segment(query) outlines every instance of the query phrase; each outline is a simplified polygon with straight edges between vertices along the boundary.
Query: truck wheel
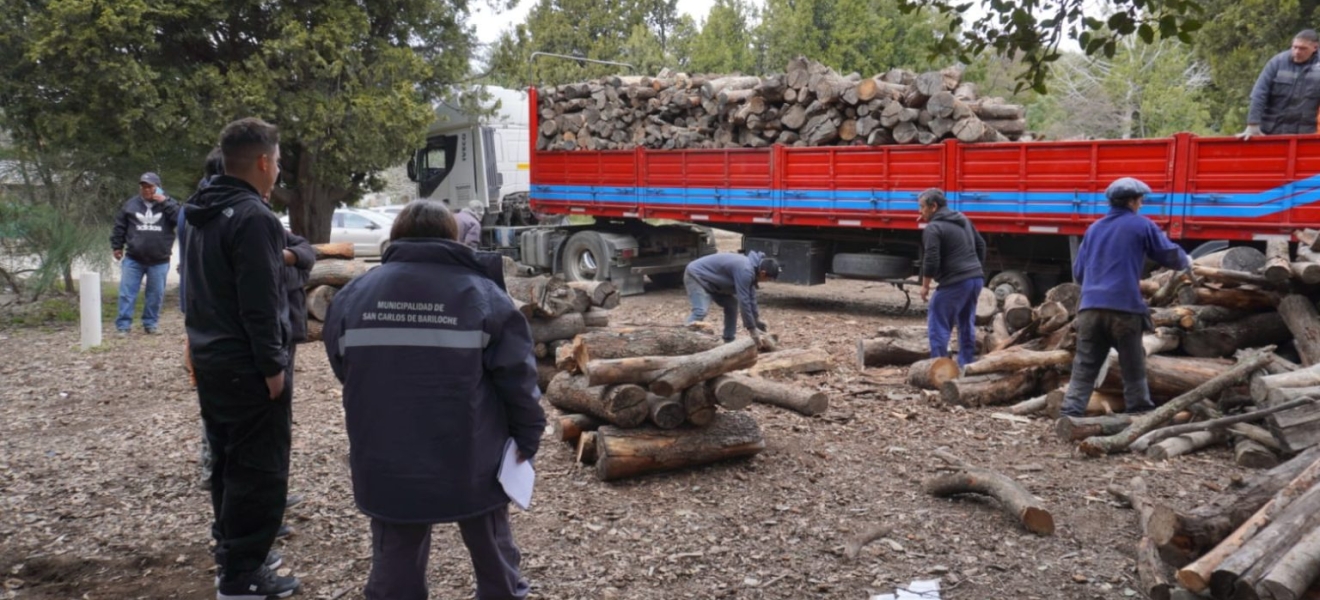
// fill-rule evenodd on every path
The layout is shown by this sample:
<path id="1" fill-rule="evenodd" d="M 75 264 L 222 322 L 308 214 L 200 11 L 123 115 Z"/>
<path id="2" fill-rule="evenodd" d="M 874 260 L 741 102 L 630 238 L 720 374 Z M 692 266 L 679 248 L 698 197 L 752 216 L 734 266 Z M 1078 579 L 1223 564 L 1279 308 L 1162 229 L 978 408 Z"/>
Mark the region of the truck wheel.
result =
<path id="1" fill-rule="evenodd" d="M 566 242 L 561 258 L 561 271 L 567 281 L 604 281 L 609 279 L 609 254 L 606 243 L 599 233 L 591 231 L 583 231 L 575 234 Z"/>
<path id="2" fill-rule="evenodd" d="M 1015 270 L 1007 270 L 999 273 L 992 277 L 986 286 L 994 292 L 998 301 L 1002 304 L 1003 300 L 1009 295 L 1015 293 L 1023 294 L 1030 300 L 1034 301 L 1035 290 L 1030 278 L 1025 273 Z"/>
<path id="3" fill-rule="evenodd" d="M 652 283 L 659 288 L 675 288 L 683 285 L 684 272 L 655 273 L 648 275 Z"/>
<path id="4" fill-rule="evenodd" d="M 842 277 L 862 279 L 905 279 L 913 274 L 913 261 L 905 257 L 881 254 L 861 253 L 840 253 L 834 255 L 832 263 L 832 273 Z"/>

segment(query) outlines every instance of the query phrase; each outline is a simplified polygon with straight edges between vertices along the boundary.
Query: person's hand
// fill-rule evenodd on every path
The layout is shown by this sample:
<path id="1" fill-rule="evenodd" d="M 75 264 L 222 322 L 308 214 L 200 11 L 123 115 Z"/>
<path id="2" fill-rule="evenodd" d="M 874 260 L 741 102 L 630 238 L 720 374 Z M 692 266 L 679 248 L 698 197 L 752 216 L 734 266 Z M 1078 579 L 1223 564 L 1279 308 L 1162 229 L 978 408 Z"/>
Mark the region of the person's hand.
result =
<path id="1" fill-rule="evenodd" d="M 122 249 L 114 249 L 113 252 L 114 259 L 117 261 L 122 260 L 124 252 Z"/>
<path id="2" fill-rule="evenodd" d="M 930 294 L 930 287 L 929 283 L 921 285 L 920 294 L 921 299 L 924 303 L 928 301 Z"/>
<path id="3" fill-rule="evenodd" d="M 295 265 L 297 260 L 296 255 L 292 251 L 288 249 L 283 249 L 283 261 L 285 265 L 290 266 Z"/>
<path id="4" fill-rule="evenodd" d="M 282 371 L 275 375 L 265 378 L 266 384 L 270 394 L 270 399 L 275 400 L 281 398 L 283 394 L 285 386 L 285 375 Z"/>
<path id="5" fill-rule="evenodd" d="M 1236 135 L 1236 137 L 1245 141 L 1249 140 L 1255 136 L 1262 136 L 1263 132 L 1258 125 L 1248 125 L 1242 133 Z"/>

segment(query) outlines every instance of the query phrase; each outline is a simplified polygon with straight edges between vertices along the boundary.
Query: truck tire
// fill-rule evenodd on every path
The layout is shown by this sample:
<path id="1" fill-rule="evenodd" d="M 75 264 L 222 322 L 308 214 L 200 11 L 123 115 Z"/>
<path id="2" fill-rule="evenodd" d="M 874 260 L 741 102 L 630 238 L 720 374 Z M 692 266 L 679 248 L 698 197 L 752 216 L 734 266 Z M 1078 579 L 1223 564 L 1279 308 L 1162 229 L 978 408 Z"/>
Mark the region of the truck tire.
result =
<path id="1" fill-rule="evenodd" d="M 593 231 L 581 231 L 568 238 L 561 255 L 561 272 L 567 281 L 604 281 L 609 279 L 609 253 L 608 246 L 600 234 Z"/>
<path id="2" fill-rule="evenodd" d="M 914 274 L 913 260 L 905 257 L 892 255 L 863 253 L 839 253 L 834 255 L 832 263 L 832 273 L 842 277 L 861 279 L 905 279 Z"/>

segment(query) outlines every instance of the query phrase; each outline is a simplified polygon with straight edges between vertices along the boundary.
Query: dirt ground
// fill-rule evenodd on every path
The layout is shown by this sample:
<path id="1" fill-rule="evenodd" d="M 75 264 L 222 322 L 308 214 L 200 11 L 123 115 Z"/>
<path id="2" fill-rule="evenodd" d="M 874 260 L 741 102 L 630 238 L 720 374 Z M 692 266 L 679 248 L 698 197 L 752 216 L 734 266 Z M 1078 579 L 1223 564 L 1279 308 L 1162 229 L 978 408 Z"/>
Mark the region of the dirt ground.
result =
<path id="1" fill-rule="evenodd" d="M 1136 598 L 1133 553 L 1138 534 L 1134 513 L 1110 502 L 1104 488 L 1144 474 L 1155 495 L 1179 509 L 1198 504 L 1242 474 L 1223 449 L 1156 463 L 1132 455 L 1087 460 L 1054 439 L 1050 421 L 1020 422 L 942 405 L 938 397 L 905 386 L 903 369 L 855 369 L 855 342 L 882 325 L 922 323 L 925 308 L 918 298 L 906 312 L 903 294 L 886 284 L 835 280 L 813 288 L 766 283 L 760 297 L 764 316 L 786 347 L 823 347 L 837 360 L 834 371 L 797 380 L 830 393 L 830 411 L 815 419 L 756 404 L 750 409 L 762 428 L 768 448 L 751 459 L 609 484 L 597 482 L 548 431 L 536 465 L 540 476 L 532 509 L 512 517 L 536 599 L 823 598 L 863 600 L 919 579 L 941 579 L 943 599 Z M 0 509 L 0 599 L 212 598 L 212 572 L 208 551 L 209 502 L 198 484 L 199 408 L 179 362 L 184 330 L 178 313 L 167 309 L 160 336 L 110 337 L 103 349 L 81 352 L 76 327 L 0 329 Z M 297 533 L 281 543 L 287 567 L 304 581 L 303 597 L 325 600 L 360 597 L 370 560 L 368 524 L 352 504 L 340 393 L 319 343 L 301 347 L 296 376 L 292 488 L 307 498 L 287 516 Z M 937 500 L 922 494 L 921 484 L 940 464 L 931 452 L 940 447 L 1014 477 L 1043 500 L 1058 529 L 1052 538 L 1028 534 L 987 499 Z M 429 569 L 433 598 L 470 598 L 473 584 L 467 556 L 454 527 L 439 526 Z M 678 323 L 688 310 L 683 290 L 662 290 L 627 298 L 613 316 L 617 323 Z M 880 523 L 893 526 L 892 535 L 866 546 L 856 561 L 846 560 L 841 549 L 849 536 Z"/>

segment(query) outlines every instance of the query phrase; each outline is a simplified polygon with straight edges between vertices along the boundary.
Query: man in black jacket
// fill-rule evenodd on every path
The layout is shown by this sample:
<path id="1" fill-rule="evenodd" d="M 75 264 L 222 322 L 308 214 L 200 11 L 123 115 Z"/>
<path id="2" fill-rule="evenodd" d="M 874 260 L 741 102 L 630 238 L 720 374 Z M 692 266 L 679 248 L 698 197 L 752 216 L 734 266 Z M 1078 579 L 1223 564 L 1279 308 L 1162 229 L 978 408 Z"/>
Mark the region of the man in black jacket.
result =
<path id="1" fill-rule="evenodd" d="M 217 587 L 217 599 L 287 597 L 300 587 L 297 578 L 277 576 L 268 555 L 283 518 L 287 491 L 291 430 L 291 390 L 288 384 L 288 350 L 291 338 L 284 274 L 285 233 L 281 223 L 263 202 L 278 178 L 279 142 L 277 128 L 259 119 L 250 118 L 232 122 L 222 131 L 220 142 L 226 172 L 194 196 L 186 213 L 187 230 L 185 318 L 206 435 L 215 457 L 211 492 L 218 543 L 215 553 L 220 575 Z"/>
<path id="2" fill-rule="evenodd" d="M 335 376 L 342 382 L 354 496 L 358 508 L 371 517 L 373 561 L 365 593 L 367 600 L 425 599 L 432 524 L 456 522 L 474 567 L 478 600 L 512 600 L 526 597 L 529 588 L 519 571 L 520 554 L 512 536 L 507 506 L 510 500 L 496 477 L 508 443 L 514 445 L 518 463 L 534 458 L 545 426 L 529 326 L 505 292 L 500 255 L 474 251 L 456 241 L 458 225 L 440 202 L 421 200 L 410 203 L 396 218 L 381 266 L 350 282 L 335 297 L 324 326 L 324 345 Z"/>
<path id="3" fill-rule="evenodd" d="M 127 334 L 131 328 L 134 310 L 144 276 L 146 280 L 146 294 L 141 321 L 147 334 L 157 334 L 158 322 L 175 236 L 175 227 L 178 203 L 164 193 L 159 176 L 151 171 L 140 176 L 140 194 L 127 199 L 117 216 L 110 240 L 115 260 L 121 260 L 121 277 L 116 327 L 119 334 Z"/>
<path id="4" fill-rule="evenodd" d="M 1259 76 L 1251 92 L 1247 129 L 1237 137 L 1247 140 L 1255 136 L 1289 134 L 1314 134 L 1317 129 L 1317 110 L 1320 106 L 1320 56 L 1316 53 L 1320 45 L 1320 37 L 1315 30 L 1306 29 L 1294 36 L 1290 49 L 1277 54 L 1269 60 Z"/>
<path id="5" fill-rule="evenodd" d="M 975 309 L 983 283 L 986 246 L 984 239 L 964 215 L 948 208 L 947 199 L 942 191 L 936 188 L 924 190 L 918 197 L 920 220 L 928 223 L 923 233 L 923 248 L 921 297 L 923 301 L 929 299 L 932 280 L 940 284 L 928 306 L 928 332 L 932 358 L 947 356 L 952 327 L 956 323 L 958 328 L 959 346 L 957 361 L 960 367 L 972 362 L 975 356 Z"/>

